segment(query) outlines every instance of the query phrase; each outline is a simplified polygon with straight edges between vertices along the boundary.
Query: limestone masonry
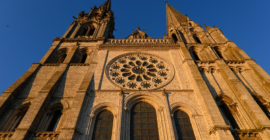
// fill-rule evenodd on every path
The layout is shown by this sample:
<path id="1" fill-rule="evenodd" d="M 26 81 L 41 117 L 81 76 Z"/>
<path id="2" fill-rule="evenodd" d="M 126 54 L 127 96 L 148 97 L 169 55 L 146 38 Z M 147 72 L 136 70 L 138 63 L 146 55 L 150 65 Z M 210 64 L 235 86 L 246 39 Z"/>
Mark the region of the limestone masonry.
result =
<path id="1" fill-rule="evenodd" d="M 103 5 L 91 9 L 89 13 L 81 12 L 67 30 L 63 37 L 55 38 L 50 48 L 39 63 L 32 64 L 28 71 L 6 90 L 0 97 L 0 140 L 82 140 L 195 140 L 239 140 L 270 140 L 270 76 L 252 59 L 232 41 L 229 41 L 218 27 L 212 27 L 205 25 L 206 30 L 186 16 L 183 15 L 166 3 L 167 24 L 167 35 L 160 39 L 152 38 L 138 28 L 125 39 L 115 39 L 113 35 L 114 27 L 114 15 L 111 9 L 111 1 L 107 0 Z"/>

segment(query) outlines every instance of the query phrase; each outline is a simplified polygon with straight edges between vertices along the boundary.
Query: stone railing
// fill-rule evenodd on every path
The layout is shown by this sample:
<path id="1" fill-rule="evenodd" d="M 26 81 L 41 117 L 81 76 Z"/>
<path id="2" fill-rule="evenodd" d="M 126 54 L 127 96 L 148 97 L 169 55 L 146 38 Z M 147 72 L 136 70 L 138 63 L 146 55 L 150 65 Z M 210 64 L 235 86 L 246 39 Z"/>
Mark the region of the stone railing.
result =
<path id="1" fill-rule="evenodd" d="M 108 43 L 108 44 L 117 45 L 125 45 L 129 44 L 133 45 L 142 44 L 165 44 L 163 45 L 168 44 L 174 44 L 172 40 L 168 39 L 110 39 Z"/>
<path id="2" fill-rule="evenodd" d="M 38 132 L 35 134 L 36 140 L 57 140 L 58 136 L 59 136 L 59 132 Z"/>
<path id="3" fill-rule="evenodd" d="M 15 132 L 0 132 L 0 140 L 9 140 L 12 136 L 14 133 Z"/>
<path id="4" fill-rule="evenodd" d="M 249 129 L 247 130 L 235 130 L 235 131 L 238 135 L 240 139 L 255 139 L 253 140 L 258 139 L 260 138 L 258 138 L 259 136 L 259 132 L 262 130 Z"/>

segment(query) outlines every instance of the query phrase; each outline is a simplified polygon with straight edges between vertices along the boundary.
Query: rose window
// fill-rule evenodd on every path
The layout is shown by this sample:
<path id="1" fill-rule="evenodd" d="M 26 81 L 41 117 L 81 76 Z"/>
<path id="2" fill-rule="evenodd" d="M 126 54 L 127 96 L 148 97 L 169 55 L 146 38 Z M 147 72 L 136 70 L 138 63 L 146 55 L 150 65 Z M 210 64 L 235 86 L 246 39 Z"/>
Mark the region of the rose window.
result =
<path id="1" fill-rule="evenodd" d="M 129 53 L 127 54 L 121 55 L 111 60 L 107 66 L 106 73 L 109 79 L 115 84 L 123 88 L 128 89 L 140 90 L 153 89 L 159 88 L 166 85 L 167 84 L 172 80 L 174 74 L 174 70 L 171 64 L 169 64 L 164 60 L 156 56 L 148 54 L 142 53 Z"/>

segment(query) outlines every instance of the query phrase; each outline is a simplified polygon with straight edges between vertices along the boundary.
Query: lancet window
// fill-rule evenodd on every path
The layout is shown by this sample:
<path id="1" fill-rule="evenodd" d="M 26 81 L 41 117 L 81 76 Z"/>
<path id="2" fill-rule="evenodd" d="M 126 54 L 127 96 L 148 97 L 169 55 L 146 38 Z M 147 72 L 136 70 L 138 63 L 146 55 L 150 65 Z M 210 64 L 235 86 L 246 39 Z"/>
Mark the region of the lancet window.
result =
<path id="1" fill-rule="evenodd" d="M 104 110 L 100 112 L 97 116 L 95 120 L 93 136 L 93 138 L 91 139 L 96 140 L 111 140 L 113 124 L 113 115 L 110 111 L 106 110 Z"/>
<path id="2" fill-rule="evenodd" d="M 151 139 L 155 140 L 159 139 L 158 129 L 157 122 L 156 112 L 154 108 L 149 104 L 144 102 L 139 102 L 132 107 L 131 112 L 131 116 L 130 131 L 131 129 L 130 135 L 130 139 L 133 140 Z"/>
<path id="3" fill-rule="evenodd" d="M 0 127 L 0 131 L 5 132 L 10 132 L 15 131 L 15 130 L 18 126 L 25 115 L 29 107 L 29 104 L 25 105 L 23 105 L 23 106 L 17 109 L 9 115 L 4 119 L 3 119 Z"/>
<path id="4" fill-rule="evenodd" d="M 184 112 L 180 110 L 176 110 L 174 113 L 173 119 L 174 118 L 175 125 L 177 132 L 178 140 L 195 140 L 195 138 L 192 126 L 188 115 Z"/>

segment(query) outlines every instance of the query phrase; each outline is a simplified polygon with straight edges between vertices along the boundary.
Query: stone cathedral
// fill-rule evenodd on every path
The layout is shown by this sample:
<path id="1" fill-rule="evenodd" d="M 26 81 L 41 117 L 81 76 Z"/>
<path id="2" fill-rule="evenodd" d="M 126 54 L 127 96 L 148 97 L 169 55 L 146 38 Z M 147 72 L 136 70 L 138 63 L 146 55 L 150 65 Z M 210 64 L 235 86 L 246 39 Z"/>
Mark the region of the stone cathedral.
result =
<path id="1" fill-rule="evenodd" d="M 28 71 L 0 95 L 0 140 L 134 140 L 255 140 L 270 140 L 270 76 L 252 59 L 232 41 L 229 41 L 218 27 L 205 26 L 204 28 L 166 3 L 167 33 L 163 38 L 157 39 L 152 38 L 139 28 L 124 39 L 115 39 L 113 35 L 114 27 L 114 15 L 111 9 L 111 1 L 107 0 L 103 5 L 91 9 L 89 13 L 80 12 L 63 36 L 54 39 L 50 48 L 39 63 L 32 64 Z"/>

